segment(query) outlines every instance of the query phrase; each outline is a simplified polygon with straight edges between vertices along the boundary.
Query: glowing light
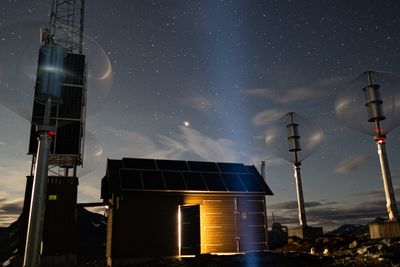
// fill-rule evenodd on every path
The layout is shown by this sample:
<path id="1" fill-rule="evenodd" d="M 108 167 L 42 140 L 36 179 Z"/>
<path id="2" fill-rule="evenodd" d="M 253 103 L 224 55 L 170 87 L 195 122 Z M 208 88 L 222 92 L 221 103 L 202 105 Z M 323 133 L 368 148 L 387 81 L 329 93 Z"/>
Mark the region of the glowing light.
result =
<path id="1" fill-rule="evenodd" d="M 190 122 L 188 121 L 183 121 L 183 125 L 186 127 L 190 127 Z"/>
<path id="2" fill-rule="evenodd" d="M 375 141 L 381 144 L 386 142 L 386 137 L 379 137 L 375 138 Z"/>
<path id="3" fill-rule="evenodd" d="M 63 71 L 63 69 L 62 68 L 52 67 L 54 66 L 44 65 L 46 66 L 42 66 L 41 69 L 42 70 L 46 72 L 53 73 L 62 73 Z"/>
<path id="4" fill-rule="evenodd" d="M 178 249 L 179 257 L 181 257 L 181 210 L 179 205 L 178 207 Z"/>
<path id="5" fill-rule="evenodd" d="M 54 131 L 50 131 L 49 130 L 48 135 L 53 136 L 57 135 L 56 134 L 56 132 Z"/>

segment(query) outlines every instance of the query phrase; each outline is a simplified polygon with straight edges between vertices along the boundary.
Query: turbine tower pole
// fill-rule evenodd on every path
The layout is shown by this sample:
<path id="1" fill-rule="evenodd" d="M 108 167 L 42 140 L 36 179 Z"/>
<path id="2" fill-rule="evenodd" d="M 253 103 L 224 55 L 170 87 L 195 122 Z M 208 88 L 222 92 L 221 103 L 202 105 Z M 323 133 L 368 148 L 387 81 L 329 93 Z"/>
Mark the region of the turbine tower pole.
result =
<path id="1" fill-rule="evenodd" d="M 305 209 L 303 193 L 302 187 L 300 167 L 301 163 L 298 158 L 298 152 L 301 151 L 300 142 L 300 136 L 298 130 L 298 124 L 294 122 L 293 113 L 290 113 L 290 124 L 287 125 L 288 133 L 289 150 L 293 156 L 293 161 L 294 175 L 296 182 L 296 187 L 298 207 L 298 213 L 299 223 L 301 227 L 307 227 L 307 223 Z"/>
<path id="2" fill-rule="evenodd" d="M 78 97 L 81 104 L 78 108 L 80 116 L 71 120 L 79 123 L 78 130 L 75 135 L 76 153 L 66 153 L 56 148 L 56 144 L 51 145 L 53 139 L 60 143 L 62 139 L 57 140 L 56 134 L 61 122 L 68 121 L 68 115 L 60 118 L 59 109 L 64 97 L 63 88 L 76 86 L 72 82 L 66 83 L 65 60 L 69 54 L 82 54 L 83 47 L 84 0 L 53 0 L 49 29 L 42 29 L 42 45 L 40 49 L 35 91 L 34 107 L 32 119 L 32 125 L 31 136 L 29 153 L 32 154 L 32 169 L 29 177 L 33 178 L 24 256 L 24 267 L 39 267 L 43 250 L 43 234 L 45 219 L 45 213 L 47 197 L 47 184 L 50 178 L 49 173 L 60 175 L 60 169 L 64 169 L 63 176 L 68 176 L 68 170 L 72 168 L 74 178 L 76 174 L 76 167 L 82 164 L 84 127 L 84 120 L 86 96 L 85 78 L 83 77 L 79 87 L 82 93 Z M 58 171 L 53 170 L 58 167 Z"/>
<path id="3" fill-rule="evenodd" d="M 372 78 L 371 71 L 368 71 L 367 74 L 368 81 L 368 85 L 363 89 L 366 101 L 365 107 L 367 107 L 369 122 L 374 123 L 376 136 L 374 138 L 377 146 L 377 150 L 380 162 L 382 177 L 383 181 L 386 200 L 386 204 L 388 215 L 389 221 L 398 221 L 399 219 L 397 207 L 393 188 L 390 170 L 385 147 L 386 141 L 386 135 L 382 133 L 381 124 L 380 122 L 386 119 L 383 113 L 382 106 L 383 102 L 380 95 L 380 86 L 376 84 L 373 84 Z"/>

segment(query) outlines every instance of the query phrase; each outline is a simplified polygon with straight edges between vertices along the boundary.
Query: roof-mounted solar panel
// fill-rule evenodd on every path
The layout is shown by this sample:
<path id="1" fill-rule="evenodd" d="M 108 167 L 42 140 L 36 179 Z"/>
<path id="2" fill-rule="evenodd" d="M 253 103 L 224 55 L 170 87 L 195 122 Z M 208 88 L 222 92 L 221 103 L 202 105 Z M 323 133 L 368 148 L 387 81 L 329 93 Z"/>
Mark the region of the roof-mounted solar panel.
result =
<path id="1" fill-rule="evenodd" d="M 123 190 L 142 190 L 143 188 L 142 180 L 140 171 L 136 170 L 122 169 L 120 169 L 120 189 Z"/>
<path id="2" fill-rule="evenodd" d="M 220 173 L 210 173 L 206 172 L 208 173 L 202 173 L 204 180 L 205 181 L 207 186 L 210 191 L 227 191 L 227 188 L 224 183 L 221 177 Z"/>
<path id="3" fill-rule="evenodd" d="M 219 170 L 217 164 L 213 162 L 204 162 L 192 161 L 188 161 L 188 164 L 191 171 L 208 172 L 219 172 Z"/>
<path id="4" fill-rule="evenodd" d="M 163 180 L 160 171 L 147 171 L 143 170 L 142 173 L 143 183 L 144 189 L 153 190 L 165 190 L 165 188 Z"/>
<path id="5" fill-rule="evenodd" d="M 246 192 L 246 190 L 241 182 L 241 181 L 239 177 L 237 174 L 229 173 L 222 173 L 221 176 L 229 191 L 239 191 Z"/>
<path id="6" fill-rule="evenodd" d="M 165 160 L 164 160 L 156 160 L 157 165 L 159 170 L 166 170 L 183 171 L 187 171 L 189 170 L 186 161 Z"/>
<path id="7" fill-rule="evenodd" d="M 207 188 L 202 177 L 200 173 L 196 172 L 184 172 L 182 173 L 185 180 L 187 186 L 187 190 L 194 190 L 207 191 Z"/>
<path id="8" fill-rule="evenodd" d="M 122 160 L 124 168 L 137 169 L 155 170 L 157 169 L 156 165 L 155 160 L 151 159 L 147 159 L 131 158 L 123 158 Z"/>
<path id="9" fill-rule="evenodd" d="M 159 191 L 200 191 L 204 193 L 222 192 L 243 193 L 250 193 L 274 195 L 258 171 L 254 166 L 248 166 L 238 163 L 220 163 L 208 162 L 161 160 L 145 159 L 125 158 L 121 160 L 108 159 L 107 164 L 107 172 L 102 185 L 102 190 L 109 193 L 101 195 L 108 196 L 114 193 L 121 194 L 129 194 L 129 191 L 150 191 L 154 190 Z"/>
<path id="10" fill-rule="evenodd" d="M 185 190 L 187 189 L 181 172 L 167 171 L 163 171 L 162 173 L 163 175 L 167 191 L 168 190 Z"/>
<path id="11" fill-rule="evenodd" d="M 262 192 L 264 191 L 257 178 L 254 174 L 239 174 L 239 176 L 242 182 L 246 188 L 248 192 Z"/>
<path id="12" fill-rule="evenodd" d="M 243 164 L 235 163 L 217 163 L 221 172 L 226 173 L 247 173 L 247 170 Z"/>

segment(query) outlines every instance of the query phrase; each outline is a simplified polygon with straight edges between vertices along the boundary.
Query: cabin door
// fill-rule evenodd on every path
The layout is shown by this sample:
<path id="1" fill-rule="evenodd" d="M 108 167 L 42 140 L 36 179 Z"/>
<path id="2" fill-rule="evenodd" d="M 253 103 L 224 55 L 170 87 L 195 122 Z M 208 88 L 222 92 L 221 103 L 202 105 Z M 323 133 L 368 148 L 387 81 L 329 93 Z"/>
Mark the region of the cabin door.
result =
<path id="1" fill-rule="evenodd" d="M 183 205 L 179 207 L 179 214 L 180 218 L 179 222 L 180 240 L 180 255 L 199 255 L 201 246 L 200 233 L 200 205 Z"/>

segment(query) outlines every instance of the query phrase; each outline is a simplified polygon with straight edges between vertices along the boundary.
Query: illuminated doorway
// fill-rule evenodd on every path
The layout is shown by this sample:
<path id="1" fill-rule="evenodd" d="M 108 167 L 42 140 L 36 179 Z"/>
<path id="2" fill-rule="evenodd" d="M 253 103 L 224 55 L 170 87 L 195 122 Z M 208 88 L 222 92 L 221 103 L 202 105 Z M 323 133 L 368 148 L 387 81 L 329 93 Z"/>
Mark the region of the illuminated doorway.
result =
<path id="1" fill-rule="evenodd" d="M 179 249 L 179 255 L 182 256 L 195 255 L 199 255 L 201 246 L 200 231 L 200 205 L 180 205 L 178 211 L 178 215 Z"/>

